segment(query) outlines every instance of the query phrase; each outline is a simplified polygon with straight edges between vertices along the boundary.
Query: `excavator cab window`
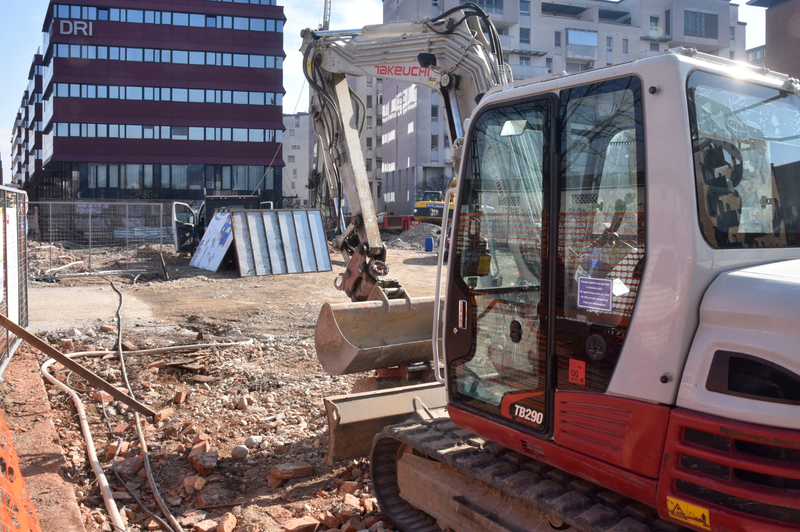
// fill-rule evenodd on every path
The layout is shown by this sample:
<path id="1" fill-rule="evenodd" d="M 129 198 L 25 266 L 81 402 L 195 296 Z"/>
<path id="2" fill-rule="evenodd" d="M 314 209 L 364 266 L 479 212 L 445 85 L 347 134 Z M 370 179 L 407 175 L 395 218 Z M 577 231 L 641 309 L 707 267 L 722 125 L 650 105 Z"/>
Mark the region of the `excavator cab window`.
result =
<path id="1" fill-rule="evenodd" d="M 645 242 L 644 148 L 640 80 L 636 77 L 627 77 L 569 89 L 561 93 L 561 154 L 559 188 L 560 206 L 558 226 L 557 281 L 555 354 L 558 368 L 557 388 L 563 390 L 605 392 L 619 357 L 632 313 L 644 264 Z"/>
<path id="2" fill-rule="evenodd" d="M 698 71 L 691 74 L 688 80 L 688 93 L 698 195 L 698 212 L 703 235 L 711 246 L 718 249 L 768 247 L 800 247 L 800 140 L 795 133 L 800 117 L 800 98 L 793 93 Z"/>

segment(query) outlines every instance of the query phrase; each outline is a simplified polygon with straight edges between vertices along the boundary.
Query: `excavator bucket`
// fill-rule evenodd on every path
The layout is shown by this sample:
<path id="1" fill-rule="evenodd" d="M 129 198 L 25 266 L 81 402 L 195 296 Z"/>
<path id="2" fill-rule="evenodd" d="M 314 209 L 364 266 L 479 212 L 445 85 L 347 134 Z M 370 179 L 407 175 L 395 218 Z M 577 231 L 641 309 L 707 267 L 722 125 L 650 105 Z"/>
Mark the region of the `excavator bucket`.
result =
<path id="1" fill-rule="evenodd" d="M 432 344 L 434 297 L 389 300 L 385 299 L 352 303 L 324 304 L 316 324 L 315 339 L 317 357 L 328 374 L 340 375 L 432 361 Z"/>

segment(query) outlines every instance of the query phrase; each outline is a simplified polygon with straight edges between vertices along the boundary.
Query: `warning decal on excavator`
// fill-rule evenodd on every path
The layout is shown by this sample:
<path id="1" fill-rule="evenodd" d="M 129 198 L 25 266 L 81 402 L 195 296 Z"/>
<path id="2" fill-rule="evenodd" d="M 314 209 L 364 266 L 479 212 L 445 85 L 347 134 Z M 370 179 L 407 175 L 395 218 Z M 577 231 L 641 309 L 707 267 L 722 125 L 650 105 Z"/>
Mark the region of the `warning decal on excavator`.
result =
<path id="1" fill-rule="evenodd" d="M 709 510 L 705 508 L 668 496 L 667 499 L 667 507 L 669 515 L 676 520 L 696 526 L 706 530 L 711 530 Z"/>
<path id="2" fill-rule="evenodd" d="M 585 385 L 585 362 L 570 358 L 569 361 L 569 382 L 581 385 Z"/>

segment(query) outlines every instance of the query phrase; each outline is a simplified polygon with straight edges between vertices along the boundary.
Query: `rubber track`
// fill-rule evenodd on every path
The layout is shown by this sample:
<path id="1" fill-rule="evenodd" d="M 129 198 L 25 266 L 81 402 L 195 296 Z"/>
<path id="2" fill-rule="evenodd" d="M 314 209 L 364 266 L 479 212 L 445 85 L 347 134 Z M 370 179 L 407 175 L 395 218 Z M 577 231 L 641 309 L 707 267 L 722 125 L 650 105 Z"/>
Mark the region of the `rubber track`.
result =
<path id="1" fill-rule="evenodd" d="M 440 530 L 434 518 L 414 508 L 401 498 L 397 480 L 396 460 L 398 450 L 402 442 L 433 459 L 439 461 L 508 495 L 561 520 L 571 526 L 571 530 L 586 532 L 690 532 L 686 528 L 659 518 L 655 509 L 580 478 L 486 440 L 458 427 L 447 418 L 439 418 L 431 422 L 422 422 L 418 419 L 387 427 L 375 437 L 372 453 L 372 476 L 375 493 L 384 515 L 403 532 L 431 532 Z"/>

